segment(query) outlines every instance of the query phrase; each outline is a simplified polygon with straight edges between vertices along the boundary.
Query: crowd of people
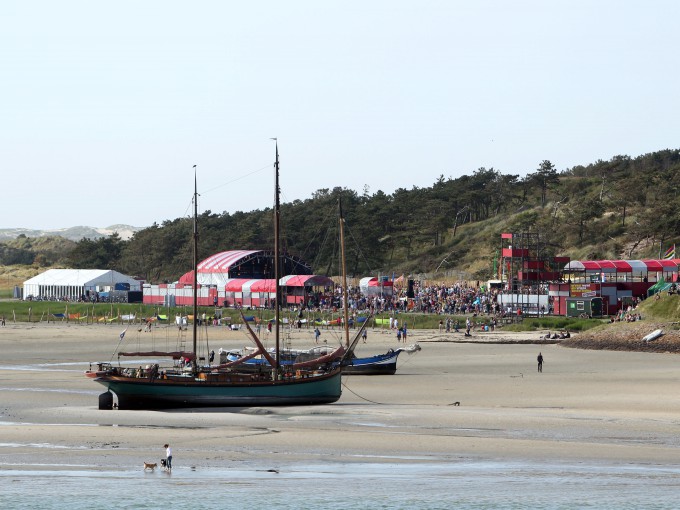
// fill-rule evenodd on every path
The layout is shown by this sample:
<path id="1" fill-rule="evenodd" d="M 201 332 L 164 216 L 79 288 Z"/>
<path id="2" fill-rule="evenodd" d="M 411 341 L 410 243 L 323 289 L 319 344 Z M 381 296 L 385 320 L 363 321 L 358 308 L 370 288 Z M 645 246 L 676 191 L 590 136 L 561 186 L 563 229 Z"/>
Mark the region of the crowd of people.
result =
<path id="1" fill-rule="evenodd" d="M 421 286 L 416 280 L 413 286 L 412 297 L 408 296 L 407 288 L 395 288 L 391 291 L 383 294 L 363 294 L 358 287 L 348 287 L 348 307 L 354 311 L 369 311 L 373 313 L 408 312 L 413 312 L 452 315 L 478 315 L 497 316 L 506 313 L 498 303 L 497 296 L 500 289 L 489 289 L 482 285 L 465 282 L 458 282 L 450 285 L 438 284 Z M 305 306 L 309 310 L 324 311 L 341 308 L 342 303 L 342 291 L 340 286 L 336 286 L 332 291 L 311 294 Z"/>

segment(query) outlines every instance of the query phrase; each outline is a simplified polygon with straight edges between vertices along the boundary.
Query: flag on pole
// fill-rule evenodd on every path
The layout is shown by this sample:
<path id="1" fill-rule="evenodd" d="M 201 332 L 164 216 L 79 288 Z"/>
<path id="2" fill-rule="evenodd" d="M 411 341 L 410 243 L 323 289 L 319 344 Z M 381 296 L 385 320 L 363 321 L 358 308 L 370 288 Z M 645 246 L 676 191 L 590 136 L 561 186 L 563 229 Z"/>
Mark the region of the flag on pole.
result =
<path id="1" fill-rule="evenodd" d="M 127 329 L 127 328 L 121 332 L 119 336 L 121 341 L 122 339 L 123 341 L 123 339 L 126 333 Z"/>
<path id="2" fill-rule="evenodd" d="M 664 260 L 672 259 L 675 258 L 675 244 L 674 244 L 668 248 L 665 253 L 663 257 Z"/>

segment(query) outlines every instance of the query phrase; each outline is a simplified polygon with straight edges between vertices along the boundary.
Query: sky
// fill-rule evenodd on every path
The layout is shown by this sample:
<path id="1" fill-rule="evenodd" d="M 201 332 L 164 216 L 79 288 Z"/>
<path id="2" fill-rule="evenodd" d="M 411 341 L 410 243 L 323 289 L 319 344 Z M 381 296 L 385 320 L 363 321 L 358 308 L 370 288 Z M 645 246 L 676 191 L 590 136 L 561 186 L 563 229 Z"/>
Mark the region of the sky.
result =
<path id="1" fill-rule="evenodd" d="M 619 155 L 635 156 L 668 148 L 678 148 L 679 88 L 680 2 L 656 0 L 470 0 L 466 1 L 340 0 L 156 1 L 152 0 L 84 1 L 2 0 L 0 16 L 0 228 L 58 229 L 81 225 L 100 227 L 121 224 L 143 227 L 190 214 L 196 164 L 200 210 L 218 213 L 261 209 L 273 206 L 274 136 L 279 143 L 282 201 L 310 199 L 315 191 L 342 187 L 369 194 L 431 186 L 439 179 L 470 175 L 481 166 L 524 177 L 548 158 L 559 171 Z"/>

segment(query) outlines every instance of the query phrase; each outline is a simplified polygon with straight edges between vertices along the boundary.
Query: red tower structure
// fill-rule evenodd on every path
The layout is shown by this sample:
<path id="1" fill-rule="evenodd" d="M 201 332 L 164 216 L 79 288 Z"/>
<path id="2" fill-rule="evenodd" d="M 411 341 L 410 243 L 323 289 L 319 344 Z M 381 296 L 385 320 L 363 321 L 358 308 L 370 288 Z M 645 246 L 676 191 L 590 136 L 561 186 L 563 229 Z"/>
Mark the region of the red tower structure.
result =
<path id="1" fill-rule="evenodd" d="M 522 233 L 501 233 L 501 244 L 500 279 L 505 283 L 504 292 L 501 298 L 501 306 L 513 313 L 536 315 L 547 312 L 550 308 L 548 292 L 548 283 L 560 281 L 562 277 L 561 268 L 570 261 L 569 257 L 548 256 L 544 245 L 538 232 L 524 232 Z"/>

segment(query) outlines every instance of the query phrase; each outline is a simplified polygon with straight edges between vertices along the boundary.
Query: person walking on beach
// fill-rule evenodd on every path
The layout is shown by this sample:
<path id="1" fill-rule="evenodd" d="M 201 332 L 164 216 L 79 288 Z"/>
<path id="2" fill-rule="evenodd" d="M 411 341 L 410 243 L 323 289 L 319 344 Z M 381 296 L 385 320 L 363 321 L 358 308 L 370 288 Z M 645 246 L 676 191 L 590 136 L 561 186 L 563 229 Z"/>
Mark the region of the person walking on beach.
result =
<path id="1" fill-rule="evenodd" d="M 163 446 L 166 450 L 166 468 L 169 472 L 172 468 L 172 452 L 171 448 L 168 443 Z"/>
<path id="2" fill-rule="evenodd" d="M 317 326 L 314 331 L 315 337 L 315 343 L 317 344 L 319 343 L 320 331 Z"/>
<path id="3" fill-rule="evenodd" d="M 365 342 L 366 344 L 367 336 L 367 332 L 365 327 L 364 329 L 361 336 L 364 344 Z"/>
<path id="4" fill-rule="evenodd" d="M 537 357 L 537 361 L 538 365 L 537 370 L 538 368 L 538 372 L 542 372 L 543 358 L 543 357 L 540 351 L 539 354 Z"/>

